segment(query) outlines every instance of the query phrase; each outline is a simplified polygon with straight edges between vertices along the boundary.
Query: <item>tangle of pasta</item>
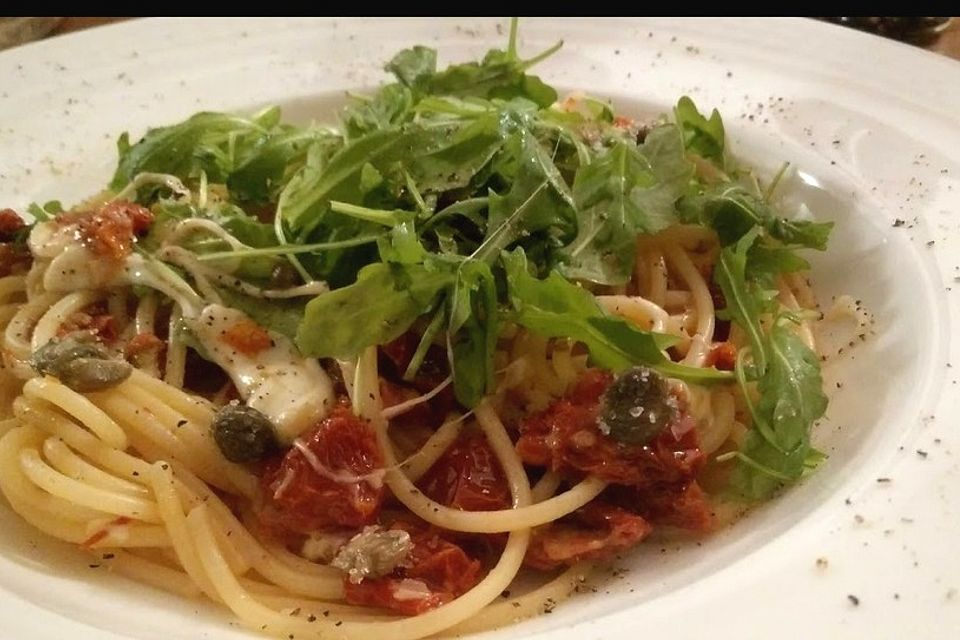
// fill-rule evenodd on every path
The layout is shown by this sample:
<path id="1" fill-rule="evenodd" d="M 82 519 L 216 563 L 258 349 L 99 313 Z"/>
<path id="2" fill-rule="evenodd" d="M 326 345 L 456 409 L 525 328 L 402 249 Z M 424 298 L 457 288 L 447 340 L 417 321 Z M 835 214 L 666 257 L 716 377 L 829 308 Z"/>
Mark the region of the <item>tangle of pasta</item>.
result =
<path id="1" fill-rule="evenodd" d="M 574 593 L 596 566 L 611 562 L 653 533 L 703 535 L 725 524 L 731 486 L 744 505 L 767 497 L 817 465 L 809 431 L 825 410 L 819 359 L 819 324 L 846 318 L 861 331 L 867 321 L 858 305 L 843 297 L 826 316 L 819 314 L 798 248 L 824 249 L 831 224 L 779 219 L 768 202 L 774 187 L 747 189 L 724 160 L 722 123 L 681 99 L 673 122 L 645 128 L 584 97 L 558 102 L 517 56 L 514 25 L 509 49 L 481 63 L 502 65 L 489 82 L 510 82 L 487 95 L 453 84 L 481 68 L 469 65 L 435 84 L 451 94 L 421 95 L 431 85 L 418 76 L 436 64 L 422 47 L 398 55 L 398 83 L 345 114 L 345 131 L 283 126 L 274 108 L 250 118 L 208 112 L 148 134 L 132 147 L 124 140 L 113 188 L 69 210 L 37 208 L 31 227 L 11 210 L 0 210 L 0 490 L 14 512 L 42 532 L 96 556 L 100 566 L 164 590 L 220 604 L 250 629 L 281 638 L 409 640 L 495 628 L 543 612 Z"/>
<path id="2" fill-rule="evenodd" d="M 431 525 L 453 532 L 509 534 L 497 561 L 477 585 L 453 601 L 411 619 L 344 603 L 341 571 L 292 554 L 247 526 L 233 505 L 254 500 L 259 490 L 252 470 L 224 460 L 209 432 L 216 404 L 184 389 L 185 346 L 168 343 L 163 366 L 156 357 L 134 370 L 130 378 L 107 390 L 80 393 L 49 376 L 38 377 L 28 364 L 31 354 L 54 337 L 71 316 L 102 302 L 111 310 L 121 336 L 154 333 L 158 319 L 158 296 L 145 294 L 127 314 L 133 292 L 122 289 L 45 293 L 39 273 L 0 278 L 0 317 L 4 325 L 3 406 L 13 409 L 4 421 L 0 450 L 0 487 L 15 511 L 39 530 L 98 555 L 111 570 L 186 596 L 205 596 L 228 607 L 249 627 L 279 636 L 338 638 L 419 638 L 446 630 L 464 632 L 497 626 L 532 614 L 568 595 L 588 575 L 590 561 L 577 562 L 528 594 L 500 598 L 520 570 L 532 531 L 576 511 L 599 495 L 608 483 L 591 475 L 560 490 L 560 477 L 550 471 L 533 488 L 498 411 L 540 411 L 568 391 L 587 367 L 587 359 L 570 341 L 550 340 L 513 327 L 504 334 L 499 391 L 476 407 L 472 418 L 447 421 L 401 465 L 379 393 L 376 350 L 368 349 L 355 365 L 354 407 L 373 426 L 386 463 L 384 481 L 401 505 Z M 646 329 L 677 336 L 678 357 L 692 366 L 703 366 L 715 344 L 715 309 L 703 271 L 716 256 L 716 241 L 698 227 L 678 227 L 638 243 L 637 275 L 627 290 L 596 297 L 603 309 Z M 424 495 L 415 483 L 467 427 L 481 431 L 508 480 L 512 504 L 503 510 L 469 512 L 445 506 Z M 711 454 L 746 431 L 734 384 L 703 386 L 678 383 L 705 454 Z M 780 299 L 790 309 L 812 300 L 805 280 L 794 279 L 782 283 Z M 811 329 L 802 323 L 801 336 L 810 340 Z"/>

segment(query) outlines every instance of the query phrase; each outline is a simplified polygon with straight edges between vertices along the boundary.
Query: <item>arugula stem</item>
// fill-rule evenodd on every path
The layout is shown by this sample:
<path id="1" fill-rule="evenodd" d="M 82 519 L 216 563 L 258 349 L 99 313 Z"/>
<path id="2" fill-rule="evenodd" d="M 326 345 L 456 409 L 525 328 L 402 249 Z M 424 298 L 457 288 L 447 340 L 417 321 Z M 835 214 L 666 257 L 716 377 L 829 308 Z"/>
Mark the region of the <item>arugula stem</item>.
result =
<path id="1" fill-rule="evenodd" d="M 406 185 L 417 206 L 421 213 L 429 214 L 430 212 L 415 182 L 405 167 L 403 171 Z"/>
<path id="2" fill-rule="evenodd" d="M 518 17 L 511 17 L 510 22 L 507 55 L 511 60 L 517 60 L 517 46 L 518 24 L 519 20 Z"/>
<path id="3" fill-rule="evenodd" d="M 741 389 L 743 398 L 750 414 L 755 427 L 764 439 L 773 447 L 778 451 L 786 455 L 788 453 L 777 443 L 775 434 L 767 422 L 758 414 L 754 405 L 751 399 L 747 384 L 745 368 L 743 363 L 747 353 L 748 349 L 742 349 L 737 355 L 735 367 L 735 373 L 737 381 Z"/>
<path id="4" fill-rule="evenodd" d="M 503 248 L 498 240 L 500 236 L 516 224 L 518 219 L 523 212 L 530 204 L 549 184 L 549 180 L 544 180 L 517 208 L 514 212 L 503 221 L 500 226 L 491 233 L 488 237 L 467 259 L 473 259 L 486 260 L 495 251 Z"/>
<path id="5" fill-rule="evenodd" d="M 770 183 L 764 191 L 762 197 L 764 202 L 769 203 L 776 189 L 791 164 L 788 162 L 784 162 Z"/>
<path id="6" fill-rule="evenodd" d="M 562 39 L 548 49 L 527 60 L 521 62 L 519 66 L 524 71 L 532 67 L 550 57 L 562 48 L 564 43 Z"/>
<path id="7" fill-rule="evenodd" d="M 330 206 L 331 210 L 344 215 L 382 225 L 388 227 L 395 227 L 400 221 L 397 217 L 397 212 L 393 211 L 378 209 L 374 209 L 339 201 L 331 201 Z"/>
<path id="8" fill-rule="evenodd" d="M 370 235 L 340 241 L 299 245 L 282 245 L 274 247 L 258 248 L 214 252 L 196 255 L 197 259 L 201 261 L 209 261 L 221 259 L 272 256 L 306 253 L 352 247 L 375 242 L 382 236 L 378 235 Z"/>
<path id="9" fill-rule="evenodd" d="M 402 377 L 403 380 L 409 382 L 413 380 L 420 368 L 434 339 L 441 329 L 443 325 L 445 308 L 443 304 L 439 304 L 437 309 L 433 317 L 427 326 L 415 351 Z"/>
<path id="10" fill-rule="evenodd" d="M 480 210 L 489 205 L 489 197 L 482 197 L 470 198 L 458 201 L 442 209 L 429 218 L 424 224 L 422 228 L 423 233 L 427 231 L 438 223 L 449 217 L 463 213 L 463 211 Z"/>
<path id="11" fill-rule="evenodd" d="M 761 472 L 785 482 L 792 482 L 794 478 L 760 463 L 743 453 L 738 451 L 732 456 L 751 467 Z"/>

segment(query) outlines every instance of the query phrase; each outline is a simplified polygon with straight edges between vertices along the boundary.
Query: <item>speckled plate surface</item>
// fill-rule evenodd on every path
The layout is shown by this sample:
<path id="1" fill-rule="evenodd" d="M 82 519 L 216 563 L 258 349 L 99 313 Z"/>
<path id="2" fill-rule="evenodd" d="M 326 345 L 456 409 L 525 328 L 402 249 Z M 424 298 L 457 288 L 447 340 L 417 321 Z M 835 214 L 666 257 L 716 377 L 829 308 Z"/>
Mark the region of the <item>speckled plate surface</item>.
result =
<path id="1" fill-rule="evenodd" d="M 767 21 L 668 20 L 526 20 L 520 31 L 524 51 L 540 50 L 562 37 L 567 46 L 537 70 L 552 84 L 610 97 L 621 111 L 635 115 L 665 111 L 684 92 L 704 107 L 718 106 L 724 116 L 735 153 L 764 170 L 788 160 L 798 169 L 784 189 L 794 202 L 805 202 L 819 218 L 838 222 L 830 250 L 813 264 L 816 289 L 823 302 L 843 291 L 859 297 L 875 317 L 874 331 L 824 367 L 832 404 L 815 440 L 831 456 L 815 476 L 726 530 L 696 544 L 645 545 L 596 589 L 556 608 L 552 614 L 489 635 L 493 637 L 610 638 L 960 638 L 960 470 L 960 355 L 954 333 L 960 306 L 960 62 L 810 20 Z M 52 198 L 74 201 L 105 185 L 115 160 L 114 140 L 123 129 L 139 136 L 148 125 L 176 121 L 200 109 L 249 110 L 270 102 L 283 105 L 289 120 L 330 119 L 345 90 L 363 90 L 383 78 L 379 65 L 399 48 L 422 42 L 439 48 L 442 61 L 467 59 L 506 39 L 496 21 L 156 21 L 124 23 L 0 53 L 0 205 L 18 207 Z M 0 520 L 0 636 L 10 638 L 249 638 L 224 611 L 200 603 L 186 602 L 88 567 L 88 559 L 35 533 L 3 507 Z"/>

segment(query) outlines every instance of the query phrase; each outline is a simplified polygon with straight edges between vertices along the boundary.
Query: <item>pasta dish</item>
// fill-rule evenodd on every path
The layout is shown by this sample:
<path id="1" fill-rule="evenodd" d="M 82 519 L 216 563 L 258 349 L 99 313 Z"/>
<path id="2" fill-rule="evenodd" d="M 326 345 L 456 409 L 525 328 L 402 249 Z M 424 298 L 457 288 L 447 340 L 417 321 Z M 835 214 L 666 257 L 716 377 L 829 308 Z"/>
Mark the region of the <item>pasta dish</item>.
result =
<path id="1" fill-rule="evenodd" d="M 0 211 L 0 319 L 3 365 L 0 375 L 0 489 L 14 512 L 41 531 L 91 554 L 98 566 L 172 592 L 218 602 L 252 630 L 281 638 L 417 638 L 490 629 L 548 610 L 577 589 L 594 566 L 610 562 L 650 536 L 707 534 L 815 468 L 823 457 L 810 443 L 811 430 L 826 408 L 814 327 L 820 316 L 807 276 L 806 250 L 825 250 L 832 223 L 785 217 L 777 207 L 778 175 L 765 182 L 731 159 L 720 114 L 705 115 L 685 96 L 667 117 L 642 122 L 617 114 L 608 103 L 579 93 L 565 98 L 529 70 L 560 46 L 526 60 L 518 55 L 514 23 L 506 50 L 491 50 L 482 60 L 438 69 L 435 50 L 419 46 L 399 52 L 385 67 L 396 78 L 368 96 L 350 96 L 336 127 L 284 124 L 275 106 L 249 116 L 205 112 L 118 143 L 119 163 L 108 187 L 69 208 L 53 202 Z"/>

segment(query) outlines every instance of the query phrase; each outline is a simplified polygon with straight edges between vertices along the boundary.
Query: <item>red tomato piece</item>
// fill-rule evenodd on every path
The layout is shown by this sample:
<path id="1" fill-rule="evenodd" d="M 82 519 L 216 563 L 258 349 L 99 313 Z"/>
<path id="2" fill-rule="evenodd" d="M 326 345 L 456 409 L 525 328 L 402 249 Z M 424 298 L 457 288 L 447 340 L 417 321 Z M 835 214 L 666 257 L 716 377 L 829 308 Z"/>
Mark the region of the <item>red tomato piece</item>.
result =
<path id="1" fill-rule="evenodd" d="M 105 305 L 99 303 L 88 307 L 83 311 L 76 312 L 67 317 L 58 329 L 57 333 L 59 337 L 82 331 L 89 332 L 95 335 L 105 342 L 110 343 L 117 339 L 118 335 L 115 321 L 112 315 L 107 312 Z"/>
<path id="2" fill-rule="evenodd" d="M 676 527 L 699 533 L 711 532 L 715 525 L 715 519 L 712 508 L 705 494 L 696 481 L 692 481 L 671 485 L 640 488 L 631 497 L 630 506 L 655 524 Z"/>
<path id="3" fill-rule="evenodd" d="M 0 210 L 0 241 L 7 242 L 12 241 L 16 233 L 26 227 L 26 224 L 22 217 L 12 209 L 7 208 Z"/>
<path id="4" fill-rule="evenodd" d="M 24 220 L 13 209 L 2 209 L 0 213 L 0 278 L 13 274 L 27 271 L 32 262 L 32 256 L 23 244 L 13 243 L 17 233 L 26 227 Z"/>
<path id="5" fill-rule="evenodd" d="M 162 340 L 152 333 L 139 333 L 128 341 L 124 349 L 125 356 L 129 358 L 138 356 L 153 349 L 159 350 L 166 345 Z"/>
<path id="6" fill-rule="evenodd" d="M 651 525 L 642 517 L 626 510 L 599 500 L 594 500 L 561 521 L 548 524 L 535 530 L 524 560 L 525 565 L 538 569 L 547 570 L 585 560 L 604 560 L 641 542 L 652 530 Z"/>
<path id="7" fill-rule="evenodd" d="M 419 337 L 413 331 L 407 331 L 392 341 L 379 347 L 380 353 L 392 364 L 395 371 L 398 376 L 402 376 L 409 364 L 416 350 L 419 343 Z"/>
<path id="8" fill-rule="evenodd" d="M 355 585 L 345 578 L 344 583 L 345 599 L 350 604 L 385 607 L 406 615 L 418 615 L 452 600 L 466 592 L 479 582 L 481 567 L 479 560 L 471 558 L 461 547 L 443 538 L 435 528 L 398 521 L 392 527 L 407 530 L 411 535 L 413 546 L 410 554 L 403 566 L 397 568 L 392 576 L 375 579 L 366 579 Z"/>
<path id="9" fill-rule="evenodd" d="M 273 346 L 273 341 L 267 331 L 257 323 L 248 319 L 243 319 L 227 329 L 219 336 L 222 341 L 230 346 L 238 352 L 248 355 L 252 355 Z"/>
<path id="10" fill-rule="evenodd" d="M 511 501 L 510 491 L 502 468 L 483 434 L 474 432 L 462 434 L 421 479 L 419 485 L 425 495 L 444 505 L 467 511 L 489 511 L 509 508 Z"/>
<path id="11" fill-rule="evenodd" d="M 413 399 L 422 395 L 418 390 L 391 382 L 381 377 L 379 387 L 384 408 L 392 407 Z M 394 425 L 433 426 L 438 419 L 433 415 L 429 402 L 424 402 L 415 405 L 391 421 Z"/>
<path id="12" fill-rule="evenodd" d="M 735 369 L 737 357 L 737 349 L 731 342 L 721 342 L 712 347 L 705 361 L 704 366 L 709 367 L 716 367 L 717 369 L 731 371 Z"/>
<path id="13" fill-rule="evenodd" d="M 691 417 L 681 413 L 677 421 L 649 443 L 642 445 L 625 445 L 603 434 L 598 427 L 601 395 L 612 378 L 588 371 L 569 395 L 555 402 L 544 411 L 521 421 L 516 449 L 525 463 L 543 466 L 562 472 L 587 472 L 612 483 L 631 485 L 648 485 L 660 482 L 672 482 L 692 478 L 703 466 L 704 460 Z"/>
<path id="14" fill-rule="evenodd" d="M 57 221 L 65 224 L 76 223 L 82 238 L 92 252 L 98 255 L 117 262 L 122 260 L 131 253 L 135 236 L 145 232 L 153 221 L 153 215 L 150 210 L 129 201 L 117 201 L 105 204 L 93 212 L 71 212 L 59 215 Z"/>
<path id="15" fill-rule="evenodd" d="M 264 501 L 258 517 L 265 529 L 281 538 L 286 533 L 307 534 L 335 526 L 356 528 L 375 522 L 384 496 L 384 489 L 377 478 L 361 478 L 383 468 L 384 461 L 374 433 L 369 425 L 352 414 L 348 407 L 337 408 L 309 434 L 300 438 L 316 462 L 322 465 L 322 472 L 317 470 L 311 460 L 295 445 L 282 456 L 267 463 L 261 480 Z"/>

